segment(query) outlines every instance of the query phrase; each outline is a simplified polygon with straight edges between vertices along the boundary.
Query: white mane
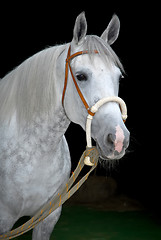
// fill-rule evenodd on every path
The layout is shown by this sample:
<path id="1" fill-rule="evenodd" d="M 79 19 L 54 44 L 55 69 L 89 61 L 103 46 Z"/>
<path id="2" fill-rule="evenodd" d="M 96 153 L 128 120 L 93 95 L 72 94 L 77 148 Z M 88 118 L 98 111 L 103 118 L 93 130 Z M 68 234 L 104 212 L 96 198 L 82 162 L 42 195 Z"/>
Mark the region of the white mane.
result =
<path id="1" fill-rule="evenodd" d="M 58 57 L 61 53 L 66 47 L 66 45 L 60 45 L 62 46 L 57 46 L 46 49 L 36 54 L 29 58 L 20 65 L 15 69 L 5 76 L 0 82 L 0 121 L 10 121 L 14 113 L 16 112 L 17 121 L 20 125 L 24 120 L 27 122 L 31 120 L 35 115 L 43 111 L 44 113 L 48 114 L 49 112 L 56 104 L 57 96 L 56 98 L 54 89 L 56 88 L 55 84 L 56 74 L 56 62 Z"/>

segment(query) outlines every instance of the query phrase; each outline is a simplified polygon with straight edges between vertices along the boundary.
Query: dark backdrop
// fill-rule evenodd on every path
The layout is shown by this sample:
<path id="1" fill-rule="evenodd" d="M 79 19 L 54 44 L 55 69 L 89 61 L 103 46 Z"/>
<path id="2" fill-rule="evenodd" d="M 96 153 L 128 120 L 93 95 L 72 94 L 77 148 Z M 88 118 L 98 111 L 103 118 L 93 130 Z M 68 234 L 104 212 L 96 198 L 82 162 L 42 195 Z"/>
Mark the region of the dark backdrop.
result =
<path id="1" fill-rule="evenodd" d="M 30 56 L 46 47 L 71 41 L 72 39 L 73 28 L 76 16 L 82 11 L 85 11 L 88 25 L 88 34 L 92 34 L 101 35 L 115 12 L 119 16 L 121 23 L 121 30 L 118 40 L 114 43 L 113 48 L 121 60 L 125 68 L 126 74 L 125 78 L 121 83 L 119 96 L 123 98 L 127 104 L 128 110 L 128 119 L 126 124 L 131 133 L 131 141 L 128 153 L 114 169 L 102 169 L 99 165 L 98 170 L 98 174 L 109 175 L 114 177 L 118 181 L 119 191 L 139 200 L 147 207 L 159 212 L 161 210 L 160 203 L 161 198 L 160 195 L 160 143 L 159 113 L 157 105 L 159 102 L 157 91 L 160 88 L 158 78 L 159 77 L 158 68 L 156 68 L 157 60 L 157 54 L 159 50 L 159 44 L 157 44 L 157 36 L 156 25 L 158 21 L 156 12 L 157 8 L 154 1 L 150 3 L 138 1 L 113 1 L 114 3 L 105 2 L 102 4 L 92 1 L 87 7 L 85 2 L 70 2 L 62 3 L 57 2 L 39 1 L 38 4 L 34 4 L 24 1 L 18 5 L 6 3 L 1 4 L 0 27 L 0 78 Z M 85 147 L 85 134 L 79 126 L 72 124 L 66 134 L 71 152 L 73 167 L 75 165 Z M 73 147 L 78 140 L 77 148 Z"/>

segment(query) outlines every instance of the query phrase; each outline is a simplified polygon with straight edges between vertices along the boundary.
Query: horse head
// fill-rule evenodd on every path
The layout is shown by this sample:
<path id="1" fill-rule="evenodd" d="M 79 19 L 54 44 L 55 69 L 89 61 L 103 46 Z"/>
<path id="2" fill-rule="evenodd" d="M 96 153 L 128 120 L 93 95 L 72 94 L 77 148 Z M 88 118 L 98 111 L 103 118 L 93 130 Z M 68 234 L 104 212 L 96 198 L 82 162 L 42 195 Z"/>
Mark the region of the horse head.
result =
<path id="1" fill-rule="evenodd" d="M 67 116 L 71 121 L 80 125 L 85 131 L 85 126 L 87 115 L 88 106 L 92 106 L 101 99 L 112 96 L 118 96 L 119 88 L 119 82 L 123 75 L 124 70 L 122 65 L 117 56 L 112 49 L 110 45 L 114 43 L 119 34 L 120 24 L 118 17 L 114 15 L 106 29 L 100 37 L 93 35 L 86 35 L 87 31 L 87 26 L 85 14 L 81 13 L 76 20 L 73 33 L 73 39 L 70 46 L 71 53 L 66 60 L 70 60 L 70 73 L 68 73 L 68 85 L 64 102 L 64 106 Z M 92 125 L 92 137 L 96 142 L 101 158 L 107 160 L 120 159 L 124 155 L 129 143 L 129 133 L 122 119 L 120 109 L 118 103 L 114 102 L 110 102 L 103 105 L 93 118 Z M 87 105 L 86 109 L 81 98 L 75 88 L 79 88 Z M 75 79 L 75 85 L 71 78 Z"/>

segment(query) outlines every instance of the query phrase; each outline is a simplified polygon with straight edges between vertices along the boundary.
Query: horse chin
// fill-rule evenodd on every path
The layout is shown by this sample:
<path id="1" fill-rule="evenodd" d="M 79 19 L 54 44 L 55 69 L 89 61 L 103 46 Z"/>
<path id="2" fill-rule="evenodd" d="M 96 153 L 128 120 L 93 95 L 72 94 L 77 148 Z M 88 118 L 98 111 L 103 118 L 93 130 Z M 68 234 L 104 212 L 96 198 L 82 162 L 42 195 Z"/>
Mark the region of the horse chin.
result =
<path id="1" fill-rule="evenodd" d="M 119 154 L 117 154 L 115 150 L 112 154 L 106 155 L 104 154 L 98 143 L 96 143 L 96 146 L 98 150 L 100 159 L 106 161 L 107 161 L 111 160 L 109 161 L 113 160 L 113 161 L 121 159 L 124 155 L 125 153 L 125 151 L 121 151 L 123 152 Z"/>

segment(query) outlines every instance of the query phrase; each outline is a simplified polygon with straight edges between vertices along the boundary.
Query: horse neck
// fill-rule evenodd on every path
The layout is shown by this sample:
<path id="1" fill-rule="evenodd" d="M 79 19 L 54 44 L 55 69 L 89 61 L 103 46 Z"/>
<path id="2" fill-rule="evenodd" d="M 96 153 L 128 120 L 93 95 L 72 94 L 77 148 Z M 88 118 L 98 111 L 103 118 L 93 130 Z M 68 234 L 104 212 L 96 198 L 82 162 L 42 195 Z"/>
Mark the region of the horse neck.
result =
<path id="1" fill-rule="evenodd" d="M 41 52 L 28 59 L 18 67 L 2 79 L 0 86 L 0 99 L 2 104 L 0 106 L 0 122 L 8 127 L 8 122 L 11 127 L 7 131 L 20 132 L 21 134 L 21 129 L 28 133 L 34 132 L 35 127 L 43 130 L 47 132 L 52 132 L 54 137 L 59 140 L 62 137 L 69 125 L 70 121 L 66 115 L 61 102 L 64 82 L 65 68 L 65 62 L 68 46 L 68 44 L 66 45 L 59 46 L 44 50 Z M 41 130 L 40 132 L 38 137 L 41 137 Z"/>
<path id="2" fill-rule="evenodd" d="M 39 125 L 39 129 L 40 129 L 44 128 L 46 132 L 49 132 L 56 140 L 56 142 L 59 142 L 66 131 L 70 123 L 70 121 L 65 112 L 64 108 L 62 104 L 62 96 L 64 84 L 65 68 L 65 61 L 68 48 L 68 44 L 66 45 L 56 47 L 61 49 L 60 50 L 58 49 L 58 56 L 55 60 L 52 67 L 54 72 L 53 76 L 53 87 L 52 85 L 53 91 L 53 96 L 54 102 L 53 107 L 49 107 L 49 111 L 47 113 L 45 112 L 38 116 L 34 119 L 33 124 L 31 124 L 30 128 L 31 132 L 34 126 L 35 128 L 35 125 Z M 43 137 L 41 135 L 41 133 L 39 137 Z"/>
<path id="3" fill-rule="evenodd" d="M 57 148 L 59 143 L 61 142 L 62 138 L 68 127 L 70 123 L 70 121 L 67 117 L 62 107 L 61 107 L 51 115 L 50 118 L 48 118 L 43 115 L 39 117 L 36 118 L 33 122 L 27 129 L 26 133 L 30 136 L 34 135 L 34 138 L 42 144 L 47 147 L 49 151 L 54 149 L 55 147 Z"/>
<path id="4" fill-rule="evenodd" d="M 68 43 L 66 48 L 62 47 L 62 51 L 60 51 L 59 55 L 56 60 L 53 68 L 55 72 L 54 75 L 55 77 L 53 78 L 54 84 L 53 83 L 54 88 L 53 89 L 55 98 L 54 107 L 50 109 L 50 111 L 47 115 L 44 113 L 36 118 L 35 119 L 29 128 L 30 128 L 30 131 L 35 131 L 35 126 L 39 126 L 38 127 L 39 136 L 36 136 L 42 140 L 41 142 L 43 142 L 49 146 L 51 142 L 52 150 L 53 148 L 53 143 L 56 148 L 60 142 L 70 123 L 70 121 L 65 112 L 65 110 L 62 104 L 62 96 L 64 84 L 65 68 L 65 61 L 68 48 Z M 42 129 L 44 130 L 44 134 L 42 134 Z"/>

